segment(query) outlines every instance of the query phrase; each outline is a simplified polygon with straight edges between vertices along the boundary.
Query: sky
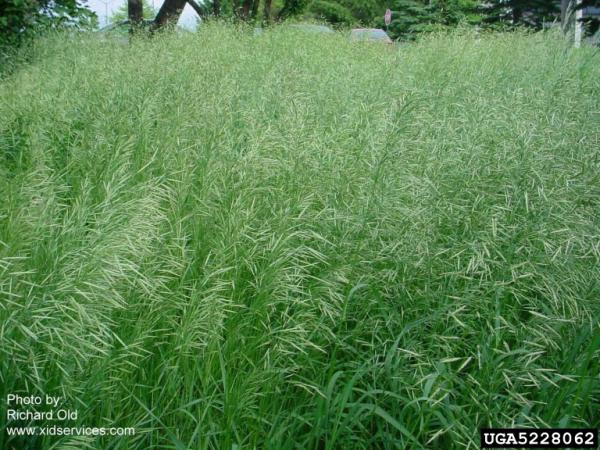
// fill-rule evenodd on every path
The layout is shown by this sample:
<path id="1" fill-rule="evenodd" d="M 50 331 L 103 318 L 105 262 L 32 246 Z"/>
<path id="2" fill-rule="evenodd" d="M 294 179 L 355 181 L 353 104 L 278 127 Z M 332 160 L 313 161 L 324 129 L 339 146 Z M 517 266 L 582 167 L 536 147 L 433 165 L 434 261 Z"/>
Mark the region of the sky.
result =
<path id="1" fill-rule="evenodd" d="M 101 27 L 107 25 L 107 18 L 117 9 L 123 4 L 125 4 L 127 0 L 87 0 L 85 5 L 97 14 L 99 21 L 99 26 Z M 186 5 L 178 23 L 181 26 L 188 29 L 195 29 L 197 16 L 197 15 L 187 2 Z M 162 4 L 164 0 L 148 0 L 151 5 L 152 3 L 157 11 Z"/>

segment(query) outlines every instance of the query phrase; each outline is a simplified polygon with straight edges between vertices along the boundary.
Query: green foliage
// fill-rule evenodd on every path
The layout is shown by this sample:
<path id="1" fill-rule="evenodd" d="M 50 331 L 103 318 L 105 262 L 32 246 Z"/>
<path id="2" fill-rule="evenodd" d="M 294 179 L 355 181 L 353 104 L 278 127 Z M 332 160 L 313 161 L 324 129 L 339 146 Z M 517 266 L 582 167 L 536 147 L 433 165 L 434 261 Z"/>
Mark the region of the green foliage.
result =
<path id="1" fill-rule="evenodd" d="M 310 5 L 308 9 L 311 14 L 317 19 L 326 21 L 332 24 L 343 25 L 348 25 L 353 23 L 357 20 L 353 16 L 351 11 L 349 11 L 346 7 L 334 2 L 326 0 L 315 0 Z"/>
<path id="2" fill-rule="evenodd" d="M 407 37 L 430 29 L 434 21 L 434 10 L 430 7 L 428 3 L 421 0 L 396 0 L 391 4 L 392 16 L 392 22 L 388 28 L 388 32 L 393 38 L 397 38 L 401 36 Z M 379 18 L 379 25 L 383 24 L 383 19 Z"/>
<path id="3" fill-rule="evenodd" d="M 600 33 L 600 17 L 588 17 L 583 20 L 586 33 L 589 35 Z M 582 0 L 578 7 L 584 8 L 589 7 L 595 7 L 600 8 L 600 0 Z M 600 36 L 597 36 L 597 40 L 596 45 L 600 45 Z"/>
<path id="4" fill-rule="evenodd" d="M 121 6 L 110 16 L 109 21 L 112 23 L 116 23 L 128 19 L 128 7 L 126 1 L 121 4 Z M 143 6 L 143 18 L 150 20 L 155 18 L 157 11 L 153 6 L 150 0 L 142 0 Z"/>
<path id="5" fill-rule="evenodd" d="M 446 25 L 455 25 L 464 22 L 473 25 L 477 25 L 481 22 L 482 18 L 478 13 L 478 9 L 480 6 L 480 0 L 435 0 L 431 3 L 437 10 L 438 20 Z"/>
<path id="6" fill-rule="evenodd" d="M 0 5 L 0 48 L 19 44 L 39 31 L 58 28 L 67 26 L 71 27 L 75 26 L 88 28 L 97 26 L 97 18 L 95 14 L 85 7 L 83 3 L 77 0 L 1 0 Z"/>
<path id="7" fill-rule="evenodd" d="M 438 31 L 444 27 L 455 26 L 460 23 L 475 25 L 481 22 L 482 18 L 477 12 L 479 2 L 475 0 L 393 0 L 391 8 L 393 12 L 392 21 L 389 27 L 389 34 L 393 37 L 412 38 L 420 33 Z M 377 24 L 383 28 L 383 18 L 378 18 Z"/>
<path id="8" fill-rule="evenodd" d="M 372 24 L 375 19 L 381 17 L 384 13 L 388 3 L 384 0 L 341 0 L 340 4 L 349 10 L 357 21 L 365 25 Z"/>
<path id="9" fill-rule="evenodd" d="M 544 22 L 551 22 L 560 18 L 560 2 L 545 0 L 490 0 L 484 4 L 482 10 L 485 14 L 487 23 L 500 23 L 504 25 L 519 26 L 527 26 L 535 28 L 542 28 Z"/>
<path id="10" fill-rule="evenodd" d="M 315 18 L 326 21 L 332 24 L 357 25 L 371 25 L 380 17 L 382 17 L 386 8 L 385 3 L 381 0 L 341 0 L 337 1 L 325 0 L 316 0 L 308 5 L 307 12 Z"/>
<path id="11" fill-rule="evenodd" d="M 291 17 L 296 16 L 304 12 L 309 4 L 311 0 L 284 0 L 282 7 L 277 15 L 278 19 L 283 20 Z"/>
<path id="12" fill-rule="evenodd" d="M 403 47 L 351 44 L 345 34 L 316 35 L 276 26 L 253 38 L 247 28 L 208 24 L 192 35 L 162 34 L 126 45 L 93 37 L 45 39 L 36 44 L 34 62 L 0 82 L 0 399 L 10 394 L 60 395 L 79 418 L 68 422 L 37 422 L 37 426 L 136 427 L 136 436 L 101 436 L 78 441 L 71 436 L 7 437 L 5 403 L 0 414 L 0 449 L 79 448 L 106 450 L 201 449 L 478 449 L 479 427 L 593 427 L 600 423 L 600 302 L 600 194 L 597 115 L 599 102 L 600 54 L 592 49 L 569 50 L 561 36 L 521 33 L 431 35 Z"/>

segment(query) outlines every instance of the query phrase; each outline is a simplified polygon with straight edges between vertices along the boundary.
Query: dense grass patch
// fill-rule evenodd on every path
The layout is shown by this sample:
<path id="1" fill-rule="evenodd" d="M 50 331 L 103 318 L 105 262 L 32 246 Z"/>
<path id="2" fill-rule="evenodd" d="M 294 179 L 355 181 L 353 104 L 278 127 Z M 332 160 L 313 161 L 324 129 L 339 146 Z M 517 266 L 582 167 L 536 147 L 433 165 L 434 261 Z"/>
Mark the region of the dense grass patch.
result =
<path id="1" fill-rule="evenodd" d="M 598 426 L 600 422 L 600 179 L 600 56 L 591 49 L 572 50 L 553 35 L 443 35 L 401 48 L 349 44 L 343 35 L 315 36 L 279 27 L 254 38 L 248 31 L 209 25 L 197 34 L 124 44 L 92 38 L 59 38 L 39 43 L 34 60 L 0 83 L 0 427 L 6 427 L 7 393 L 60 395 L 80 416 L 60 426 L 137 427 L 135 437 L 73 438 L 18 438 L 0 434 L 1 448 L 184 449 L 262 449 L 477 448 L 480 426 Z"/>

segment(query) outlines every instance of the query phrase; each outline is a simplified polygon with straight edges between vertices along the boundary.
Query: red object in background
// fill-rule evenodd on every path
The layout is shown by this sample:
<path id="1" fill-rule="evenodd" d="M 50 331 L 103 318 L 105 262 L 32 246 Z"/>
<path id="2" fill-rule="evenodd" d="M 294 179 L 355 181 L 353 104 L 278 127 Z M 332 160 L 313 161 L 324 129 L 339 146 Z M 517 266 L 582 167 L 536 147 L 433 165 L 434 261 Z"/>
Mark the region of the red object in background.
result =
<path id="1" fill-rule="evenodd" d="M 389 9 L 387 9 L 385 13 L 384 19 L 385 21 L 385 25 L 388 26 L 391 22 L 392 11 Z"/>

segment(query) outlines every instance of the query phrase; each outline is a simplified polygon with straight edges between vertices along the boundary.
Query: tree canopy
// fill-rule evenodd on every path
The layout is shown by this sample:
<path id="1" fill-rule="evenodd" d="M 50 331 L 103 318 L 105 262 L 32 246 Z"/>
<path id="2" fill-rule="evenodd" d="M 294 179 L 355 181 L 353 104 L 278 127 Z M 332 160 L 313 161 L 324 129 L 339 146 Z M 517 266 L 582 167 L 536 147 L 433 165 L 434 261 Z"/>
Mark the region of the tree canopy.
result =
<path id="1" fill-rule="evenodd" d="M 1 0 L 0 5 L 0 46 L 16 44 L 42 29 L 64 26 L 88 27 L 97 25 L 97 17 L 85 4 L 85 0 Z"/>
<path id="2" fill-rule="evenodd" d="M 383 17 L 384 12 L 388 7 L 393 11 L 392 21 L 387 30 L 393 38 L 411 39 L 419 34 L 454 26 L 460 23 L 485 27 L 510 27 L 525 26 L 539 29 L 549 23 L 561 21 L 565 30 L 573 20 L 573 14 L 567 15 L 566 11 L 573 12 L 576 0 L 253 0 L 206 0 L 199 2 L 192 0 L 166 0 L 158 11 L 146 0 L 128 0 L 110 18 L 114 22 L 134 17 L 138 23 L 142 19 L 141 10 L 145 19 L 154 19 L 153 29 L 159 28 L 170 22 L 176 22 L 186 3 L 190 4 L 202 18 L 209 16 L 255 22 L 269 22 L 275 20 L 283 20 L 296 16 L 315 19 L 342 26 L 373 26 L 384 28 Z M 88 26 L 97 23 L 96 15 L 85 6 L 85 0 L 3 0 L 0 4 L 0 44 L 17 43 L 37 30 L 49 27 L 65 26 Z M 600 24 L 598 20 L 587 18 L 585 24 L 588 32 L 596 32 Z M 579 7 L 600 6 L 600 0 L 582 0 Z"/>
<path id="3" fill-rule="evenodd" d="M 109 17 L 109 22 L 113 23 L 125 20 L 128 18 L 128 6 L 127 2 L 123 2 L 119 8 Z M 148 0 L 142 0 L 143 10 L 143 18 L 149 20 L 154 19 L 157 13 L 157 9 L 155 9 L 152 3 Z"/>
<path id="4" fill-rule="evenodd" d="M 396 38 L 398 37 L 411 38 L 420 33 L 437 30 L 449 26 L 453 26 L 459 23 L 480 24 L 483 18 L 479 8 L 481 3 L 477 0 L 391 0 L 389 8 L 393 11 L 392 20 L 388 30 L 390 35 Z M 383 17 L 379 16 L 375 23 L 383 28 Z"/>

